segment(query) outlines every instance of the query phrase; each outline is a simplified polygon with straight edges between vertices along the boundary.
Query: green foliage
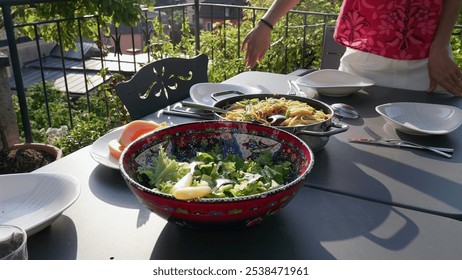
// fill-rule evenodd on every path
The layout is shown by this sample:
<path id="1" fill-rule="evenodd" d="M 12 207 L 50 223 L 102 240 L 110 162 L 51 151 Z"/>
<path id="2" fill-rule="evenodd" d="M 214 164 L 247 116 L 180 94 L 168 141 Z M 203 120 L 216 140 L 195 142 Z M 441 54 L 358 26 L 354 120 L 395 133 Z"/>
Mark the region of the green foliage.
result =
<path id="1" fill-rule="evenodd" d="M 120 75 L 108 73 L 106 69 L 102 69 L 100 76 L 111 76 L 106 83 L 99 86 L 96 92 L 79 98 L 69 99 L 65 94 L 54 89 L 51 84 L 47 84 L 45 92 L 40 84 L 28 89 L 27 100 L 34 142 L 50 143 L 46 135 L 46 128 L 65 126 L 69 127 L 69 133 L 51 143 L 61 148 L 67 154 L 90 144 L 111 129 L 129 122 L 130 118 L 119 98 L 114 93 L 114 86 L 126 78 Z M 198 52 L 207 54 L 210 60 L 209 67 L 209 82 L 221 82 L 239 73 L 249 70 L 244 59 L 244 53 L 240 48 L 245 35 L 253 28 L 256 21 L 264 15 L 264 9 L 255 11 L 244 9 L 244 17 L 239 28 L 233 22 L 215 23 L 210 31 L 200 30 L 200 50 L 196 50 L 194 33 L 192 34 L 188 20 L 183 20 L 181 10 L 173 12 L 176 23 L 163 24 L 156 19 L 152 20 L 153 29 L 150 38 L 150 55 L 155 59 L 170 57 L 194 57 Z M 272 32 L 272 46 L 254 70 L 278 73 L 287 73 L 300 68 L 318 68 L 320 63 L 324 21 L 324 17 L 299 14 L 290 14 L 279 22 Z M 104 22 L 109 22 L 111 17 L 117 22 L 140 22 L 138 6 L 132 10 L 126 8 L 138 2 L 134 0 L 79 1 L 69 2 L 73 6 L 77 2 L 79 9 L 64 6 L 60 9 L 39 5 L 34 8 L 17 9 L 19 19 L 29 22 L 48 16 L 54 17 L 55 12 L 58 18 L 77 13 L 81 15 L 104 8 L 106 10 L 100 14 Z M 341 0 L 318 0 L 314 1 L 302 1 L 295 9 L 336 14 L 340 8 Z M 456 29 L 451 40 L 455 58 L 458 64 L 462 66 L 462 29 Z M 76 29 L 74 24 L 61 24 L 66 44 L 74 43 Z M 41 34 L 47 39 L 56 39 L 56 25 L 45 25 L 41 30 Z M 82 28 L 88 38 L 96 37 L 94 21 Z M 257 7 L 269 7 L 273 0 L 254 0 L 251 4 Z M 180 38 L 171 38 L 176 31 L 181 33 Z M 333 25 L 335 18 L 333 16 L 327 23 Z M 19 109 L 15 108 L 20 119 Z M 24 31 L 31 33 L 26 27 Z M 48 102 L 49 108 L 44 107 Z M 107 3 L 112 3 L 111 8 Z"/>
<path id="2" fill-rule="evenodd" d="M 279 25 L 272 31 L 273 44 L 255 70 L 279 73 L 286 73 L 301 68 L 309 68 L 318 67 L 321 53 L 321 45 L 323 25 L 320 21 L 322 17 L 312 17 L 307 19 L 303 17 L 292 17 L 287 34 L 284 25 Z M 215 23 L 210 31 L 202 30 L 200 34 L 200 53 L 207 54 L 210 60 L 209 67 L 209 82 L 221 82 L 239 73 L 249 70 L 244 59 L 244 53 L 241 49 L 241 43 L 244 36 L 254 27 L 251 12 L 245 10 L 245 17 L 238 28 L 230 21 Z M 195 55 L 194 35 L 189 31 L 189 24 L 183 24 L 181 40 L 175 44 L 166 31 L 167 27 L 156 20 L 152 22 L 155 35 L 150 39 L 153 59 L 159 59 L 171 56 L 182 56 L 191 57 Z M 263 15 L 257 15 L 258 18 Z"/>
<path id="3" fill-rule="evenodd" d="M 321 57 L 322 42 L 324 25 L 322 17 L 315 17 L 311 16 L 305 17 L 301 15 L 294 14 L 289 17 L 288 27 L 286 30 L 285 20 L 276 26 L 272 32 L 272 45 L 257 67 L 261 71 L 268 71 L 278 73 L 287 73 L 297 69 L 303 68 L 307 69 L 312 68 L 318 68 Z"/>
<path id="4" fill-rule="evenodd" d="M 143 15 L 141 8 L 141 4 L 154 5 L 155 0 L 101 0 L 97 1 L 79 0 L 75 1 L 71 1 L 44 3 L 33 5 L 24 5 L 12 6 L 12 12 L 14 15 L 14 21 L 18 23 L 25 23 L 49 21 L 64 19 L 64 21 L 60 21 L 59 26 L 64 49 L 75 48 L 76 39 L 79 38 L 79 25 L 78 21 L 70 19 L 87 17 L 79 23 L 84 38 L 90 38 L 97 42 L 98 38 L 98 25 L 95 19 L 90 18 L 86 15 L 99 15 L 99 27 L 103 29 L 111 24 L 118 26 L 122 23 L 128 26 L 134 26 L 138 24 Z M 37 26 L 39 35 L 46 41 L 52 41 L 59 42 L 58 37 L 58 24 L 53 23 Z M 26 25 L 18 29 L 20 34 L 28 35 L 31 38 L 35 38 L 35 34 L 34 25 Z"/>
<path id="5" fill-rule="evenodd" d="M 80 116 L 76 122 L 75 126 L 70 130 L 69 134 L 59 138 L 56 142 L 52 143 L 54 145 L 61 148 L 64 154 L 68 154 L 81 148 L 91 144 L 113 127 L 110 120 L 105 120 L 107 119 L 99 117 L 94 113 L 85 113 Z"/>
<path id="6" fill-rule="evenodd" d="M 458 30 L 454 31 L 453 35 L 451 38 L 451 45 L 453 49 L 454 58 L 455 62 L 459 65 L 460 68 L 462 68 L 462 29 L 456 29 Z"/>
<path id="7" fill-rule="evenodd" d="M 245 71 L 246 67 L 245 62 L 240 53 L 240 47 L 237 40 L 238 29 L 232 26 L 231 22 L 228 21 L 224 23 L 217 23 L 213 25 L 213 29 L 210 31 L 202 31 L 200 39 L 201 45 L 201 53 L 207 54 L 210 59 L 209 68 L 209 80 L 212 82 L 221 82 L 233 76 L 238 73 Z M 246 27 L 242 27 L 241 31 Z"/>
<path id="8" fill-rule="evenodd" d="M 185 23 L 181 23 L 181 33 L 182 35 L 178 43 L 174 43 L 169 34 L 166 33 L 169 29 L 162 23 L 155 18 L 152 22 L 154 34 L 150 39 L 151 47 L 151 56 L 155 59 L 161 59 L 167 57 L 193 56 L 195 52 L 194 43 L 194 37 L 191 32 L 189 24 Z"/>
<path id="9" fill-rule="evenodd" d="M 48 83 L 46 86 L 46 95 L 40 83 L 28 89 L 26 100 L 28 107 L 28 111 L 33 138 L 35 142 L 42 142 L 46 143 L 45 128 L 49 127 L 48 118 L 48 113 L 51 119 L 55 122 L 56 127 L 63 125 L 68 125 L 69 121 L 69 116 L 65 114 L 68 112 L 68 107 L 64 97 L 63 99 L 64 94 L 52 87 L 52 84 Z M 21 123 L 19 108 L 16 101 L 15 103 L 16 107 L 15 110 L 17 113 L 18 123 Z M 48 104 L 48 111 L 46 105 L 46 104 Z M 16 99 L 16 96 L 12 97 Z M 49 102 L 45 102 L 46 99 Z"/>
<path id="10" fill-rule="evenodd" d="M 26 99 L 34 142 L 48 143 L 56 146 L 62 149 L 64 154 L 68 154 L 83 147 L 91 144 L 109 130 L 113 128 L 124 124 L 130 121 L 128 114 L 120 100 L 114 93 L 113 87 L 124 78 L 118 74 L 114 74 L 106 83 L 98 87 L 98 91 L 90 95 L 88 99 L 84 97 L 68 99 L 66 94 L 55 89 L 51 83 L 46 84 L 46 94 L 41 84 L 37 84 L 28 89 Z M 47 132 L 48 128 L 59 128 L 63 126 L 69 127 L 69 133 L 57 139 L 47 138 Z M 20 118 L 19 107 L 16 108 L 18 123 L 20 123 Z M 48 110 L 51 122 L 48 122 L 48 116 L 46 104 L 49 106 Z M 106 74 L 104 69 L 101 74 Z M 45 95 L 47 99 L 45 103 Z"/>
<path id="11" fill-rule="evenodd" d="M 288 28 L 286 28 L 285 19 L 276 25 L 272 32 L 272 45 L 263 58 L 253 70 L 273 72 L 274 73 L 287 73 L 300 68 L 318 68 L 320 59 L 324 24 L 323 17 L 317 16 L 306 16 L 298 14 L 292 14 L 289 18 Z M 251 70 L 246 67 L 244 57 L 245 53 L 240 48 L 245 35 L 254 27 L 254 23 L 263 16 L 264 11 L 260 11 L 244 10 L 244 17 L 239 27 L 234 26 L 231 22 L 219 23 L 215 23 L 211 31 L 201 31 L 200 39 L 201 45 L 200 52 L 208 55 L 211 60 L 209 75 L 209 79 L 214 82 L 220 82 L 233 76 L 241 72 Z"/>

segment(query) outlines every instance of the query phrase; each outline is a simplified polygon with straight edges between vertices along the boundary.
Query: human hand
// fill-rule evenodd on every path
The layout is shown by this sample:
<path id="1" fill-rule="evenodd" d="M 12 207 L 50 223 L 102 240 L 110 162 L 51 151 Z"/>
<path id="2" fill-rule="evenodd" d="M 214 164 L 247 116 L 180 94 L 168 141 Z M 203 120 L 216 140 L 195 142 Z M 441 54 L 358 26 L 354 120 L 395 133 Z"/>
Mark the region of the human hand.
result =
<path id="1" fill-rule="evenodd" d="M 442 49 L 431 49 L 430 54 L 428 60 L 428 69 L 429 73 L 430 83 L 428 91 L 433 92 L 436 88 L 438 84 L 439 84 L 451 93 L 456 96 L 462 96 L 462 72 L 459 68 L 450 57 L 447 48 Z"/>
<path id="2" fill-rule="evenodd" d="M 257 64 L 257 60 L 260 61 L 265 54 L 268 49 L 270 45 L 271 33 L 271 29 L 266 26 L 259 24 L 247 34 L 243 42 L 241 47 L 241 51 L 247 48 L 245 58 L 249 67 L 252 68 Z"/>

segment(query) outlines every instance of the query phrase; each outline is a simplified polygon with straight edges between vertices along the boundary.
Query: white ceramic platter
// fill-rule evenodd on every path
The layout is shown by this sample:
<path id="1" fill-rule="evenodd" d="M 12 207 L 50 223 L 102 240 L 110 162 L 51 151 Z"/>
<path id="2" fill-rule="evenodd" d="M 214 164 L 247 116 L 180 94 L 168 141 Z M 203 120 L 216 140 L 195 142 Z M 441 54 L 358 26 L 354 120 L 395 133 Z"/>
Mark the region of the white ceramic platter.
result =
<path id="1" fill-rule="evenodd" d="M 247 71 L 239 74 L 223 82 L 224 83 L 238 84 L 242 84 L 250 86 L 255 87 L 261 90 L 261 93 L 278 94 L 286 94 L 290 91 L 290 87 L 288 81 L 294 81 L 299 78 L 299 76 L 282 74 L 264 72 L 254 71 Z M 310 98 L 314 98 L 318 92 L 310 87 L 302 86 L 300 87 L 304 94 L 303 96 Z"/>
<path id="2" fill-rule="evenodd" d="M 456 107 L 445 105 L 424 103 L 402 102 L 398 102 L 396 103 L 389 103 L 380 105 L 375 108 L 378 113 L 384 117 L 386 121 L 396 129 L 407 134 L 418 135 L 443 135 L 451 132 L 458 128 L 462 123 L 462 110 Z"/>
<path id="3" fill-rule="evenodd" d="M 190 90 L 190 96 L 193 101 L 200 104 L 211 105 L 217 101 L 210 96 L 214 93 L 228 91 L 237 91 L 246 94 L 254 94 L 261 93 L 261 90 L 255 87 L 244 85 L 231 84 L 217 83 L 199 83 L 192 86 Z M 230 97 L 230 95 L 225 95 L 217 97 L 218 99 L 223 98 Z"/>
<path id="4" fill-rule="evenodd" d="M 310 73 L 298 78 L 295 82 L 301 86 L 304 86 L 314 88 L 320 94 L 333 97 L 340 97 L 347 96 L 364 88 L 374 85 L 373 81 L 369 79 L 334 69 L 322 69 Z"/>
<path id="5" fill-rule="evenodd" d="M 295 81 L 299 76 L 272 73 L 255 71 L 247 71 L 236 75 L 221 83 L 216 87 L 220 87 L 221 92 L 224 87 L 226 91 L 230 87 L 236 89 L 236 86 L 242 86 L 246 88 L 251 87 L 255 92 L 251 92 L 242 90 L 240 91 L 244 93 L 268 93 L 285 94 L 290 90 L 288 80 Z M 216 101 L 210 97 L 211 93 L 207 94 L 204 93 L 196 95 L 194 92 L 190 97 L 197 103 L 201 103 L 207 105 L 213 105 Z M 312 98 L 316 96 L 317 91 L 309 87 L 301 86 L 301 89 L 304 93 L 306 97 Z M 228 96 L 222 96 L 221 98 L 230 97 Z M 191 90 L 193 90 L 192 86 Z"/>
<path id="6" fill-rule="evenodd" d="M 77 179 L 71 175 L 55 173 L 46 173 L 35 172 L 31 173 L 25 173 L 0 175 L 0 224 L 11 224 L 22 228 L 30 236 L 44 229 L 60 216 L 62 212 L 72 205 L 76 200 L 80 194 L 80 185 Z"/>
<path id="7" fill-rule="evenodd" d="M 119 162 L 117 159 L 110 155 L 109 150 L 109 142 L 114 139 L 118 139 L 122 133 L 123 127 L 118 128 L 113 130 L 104 135 L 94 142 L 91 147 L 90 153 L 94 160 L 101 164 L 114 169 L 119 169 Z"/>

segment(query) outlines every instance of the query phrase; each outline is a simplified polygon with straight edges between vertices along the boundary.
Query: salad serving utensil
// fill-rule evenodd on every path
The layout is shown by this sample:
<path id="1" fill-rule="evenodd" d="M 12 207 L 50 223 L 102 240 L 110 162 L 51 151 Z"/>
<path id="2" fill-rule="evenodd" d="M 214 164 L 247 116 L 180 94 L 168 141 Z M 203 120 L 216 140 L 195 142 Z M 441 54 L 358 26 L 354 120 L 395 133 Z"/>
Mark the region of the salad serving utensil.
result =
<path id="1" fill-rule="evenodd" d="M 184 101 L 181 104 L 186 107 L 192 108 L 199 109 L 216 113 L 226 113 L 229 111 L 227 110 L 222 108 L 201 104 L 196 103 L 192 102 Z M 277 115 L 272 115 L 267 118 L 267 121 L 273 126 L 278 126 L 288 118 L 283 115 L 275 114 Z M 257 121 L 254 122 L 261 124 L 263 122 Z"/>
<path id="2" fill-rule="evenodd" d="M 186 117 L 193 118 L 208 120 L 212 120 L 214 119 L 214 115 L 210 113 L 206 113 L 190 111 L 174 108 L 170 108 L 172 109 L 164 110 L 163 109 L 162 113 L 168 115 L 173 115 Z"/>
<path id="3" fill-rule="evenodd" d="M 213 106 L 202 104 L 197 103 L 193 102 L 183 101 L 180 103 L 185 107 L 203 110 L 216 113 L 227 113 L 228 111 L 228 110 L 221 108 Z"/>

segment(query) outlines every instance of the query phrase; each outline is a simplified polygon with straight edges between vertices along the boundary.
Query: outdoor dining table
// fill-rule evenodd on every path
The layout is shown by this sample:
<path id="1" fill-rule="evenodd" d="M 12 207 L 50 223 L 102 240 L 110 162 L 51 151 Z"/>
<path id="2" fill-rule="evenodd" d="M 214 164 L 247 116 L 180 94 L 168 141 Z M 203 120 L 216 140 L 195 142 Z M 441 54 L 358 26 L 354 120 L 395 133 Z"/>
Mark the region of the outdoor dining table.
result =
<path id="1" fill-rule="evenodd" d="M 365 88 L 360 92 L 344 97 L 329 97 L 319 94 L 315 98 L 328 104 L 339 103 L 345 103 L 354 107 L 361 114 L 359 119 L 340 119 L 349 126 L 349 131 L 332 136 L 325 148 L 316 153 L 316 164 L 308 179 L 307 184 L 317 188 L 358 197 L 365 199 L 455 218 L 462 220 L 462 126 L 447 135 L 412 136 L 397 131 L 390 125 L 375 111 L 375 107 L 382 104 L 394 102 L 417 102 L 449 105 L 462 108 L 462 99 L 449 94 L 431 93 L 374 86 Z M 449 147 L 454 149 L 453 157 L 449 159 L 428 152 L 420 150 L 351 143 L 347 140 L 354 138 L 372 138 L 364 131 L 364 126 L 368 126 L 383 137 L 407 140 L 430 146 Z M 260 73 L 244 72 L 228 80 L 229 83 L 237 83 L 255 86 L 265 83 L 265 74 Z"/>
<path id="2" fill-rule="evenodd" d="M 128 189 L 119 171 L 100 164 L 92 158 L 90 145 L 36 171 L 41 172 L 61 172 L 75 176 L 80 181 L 81 193 L 77 201 L 47 228 L 29 237 L 28 247 L 30 259 L 83 259 L 98 260 L 121 259 L 462 259 L 462 221 L 462 163 L 461 128 L 447 135 L 432 137 L 408 137 L 422 143 L 455 148 L 454 158 L 448 159 L 422 151 L 349 143 L 348 138 L 367 136 L 362 127 L 368 125 L 382 135 L 407 137 L 386 127 L 385 122 L 374 110 L 375 106 L 386 102 L 405 101 L 441 103 L 461 107 L 462 100 L 448 95 L 408 91 L 374 86 L 349 96 L 338 98 L 315 96 L 325 103 L 344 102 L 357 107 L 361 117 L 355 120 L 341 120 L 350 126 L 348 131 L 331 136 L 326 146 L 315 154 L 315 164 L 304 185 L 294 199 L 284 208 L 258 225 L 247 228 L 223 229 L 191 229 L 168 222 L 146 209 Z M 280 74 L 244 72 L 224 82 L 264 87 L 270 91 L 269 85 L 298 77 Z M 164 114 L 162 110 L 150 115 L 146 119 L 174 124 L 201 120 Z M 255 79 L 255 75 L 267 76 L 269 80 Z"/>
<path id="3" fill-rule="evenodd" d="M 358 94 L 337 101 L 351 104 L 359 110 L 361 118 L 354 120 L 343 120 L 351 126 L 348 132 L 334 137 L 328 147 L 317 154 L 318 164 L 313 171 L 312 176 L 308 182 L 311 186 L 379 202 L 458 219 L 462 221 L 462 127 L 445 135 L 419 136 L 412 136 L 395 130 L 375 110 L 375 106 L 391 102 L 419 102 L 449 105 L 462 108 L 462 99 L 451 95 L 435 94 L 378 87 L 374 87 L 366 90 L 366 94 Z M 348 139 L 356 137 L 370 138 L 363 128 L 367 125 L 384 137 L 411 141 L 430 146 L 448 147 L 455 149 L 452 158 L 446 158 L 427 151 L 411 149 L 349 143 Z M 326 103 L 333 102 L 332 98 L 319 98 Z M 335 176 L 329 176 L 330 172 L 335 172 Z"/>

